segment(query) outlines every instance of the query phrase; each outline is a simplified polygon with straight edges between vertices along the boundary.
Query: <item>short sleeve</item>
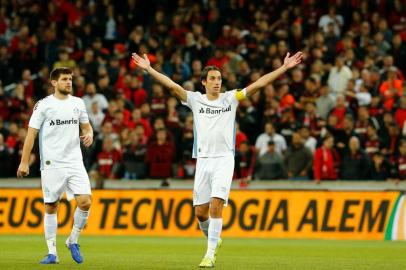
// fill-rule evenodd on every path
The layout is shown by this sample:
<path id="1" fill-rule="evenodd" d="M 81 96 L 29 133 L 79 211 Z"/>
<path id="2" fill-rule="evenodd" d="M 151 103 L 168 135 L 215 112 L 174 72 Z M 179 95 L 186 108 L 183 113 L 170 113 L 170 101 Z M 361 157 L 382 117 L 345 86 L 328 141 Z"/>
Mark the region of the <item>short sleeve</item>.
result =
<path id="1" fill-rule="evenodd" d="M 81 103 L 80 109 L 79 122 L 82 123 L 88 123 L 89 121 L 89 119 L 85 104 L 83 100 L 84 99 L 80 99 L 80 105 Z"/>
<path id="2" fill-rule="evenodd" d="M 30 119 L 29 123 L 29 127 L 39 130 L 45 120 L 44 103 L 40 99 L 35 105 L 33 109 L 33 112 Z"/>
<path id="3" fill-rule="evenodd" d="M 187 98 L 186 102 L 182 101 L 180 102 L 184 105 L 188 107 L 192 110 L 193 110 L 193 105 L 194 105 L 197 98 L 197 95 L 201 94 L 198 92 L 186 91 L 187 97 Z"/>

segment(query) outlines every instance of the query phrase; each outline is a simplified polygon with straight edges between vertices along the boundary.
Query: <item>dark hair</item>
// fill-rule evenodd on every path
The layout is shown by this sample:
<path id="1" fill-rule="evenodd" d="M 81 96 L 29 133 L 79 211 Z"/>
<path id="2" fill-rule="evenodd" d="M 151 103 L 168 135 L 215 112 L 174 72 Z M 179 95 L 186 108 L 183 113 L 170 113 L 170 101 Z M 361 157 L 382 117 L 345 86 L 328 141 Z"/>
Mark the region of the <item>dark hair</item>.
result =
<path id="1" fill-rule="evenodd" d="M 322 138 L 322 142 L 323 144 L 328 140 L 332 138 L 334 139 L 334 136 L 330 135 L 332 134 L 327 134 L 326 136 Z"/>
<path id="2" fill-rule="evenodd" d="M 50 80 L 58 80 L 60 76 L 60 75 L 65 74 L 72 75 L 73 73 L 71 69 L 66 67 L 60 67 L 52 70 L 50 74 Z"/>
<path id="3" fill-rule="evenodd" d="M 201 75 L 201 81 L 206 80 L 207 78 L 208 72 L 214 70 L 219 71 L 221 74 L 221 70 L 218 67 L 214 66 L 207 66 L 202 70 Z"/>

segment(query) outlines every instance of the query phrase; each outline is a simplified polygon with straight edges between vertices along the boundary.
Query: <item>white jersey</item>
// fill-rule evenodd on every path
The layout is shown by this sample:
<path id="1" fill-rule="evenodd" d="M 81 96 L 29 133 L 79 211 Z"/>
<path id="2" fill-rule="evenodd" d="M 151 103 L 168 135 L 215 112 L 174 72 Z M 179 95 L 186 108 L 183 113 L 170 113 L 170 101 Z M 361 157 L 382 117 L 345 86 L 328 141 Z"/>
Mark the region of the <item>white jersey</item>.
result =
<path id="1" fill-rule="evenodd" d="M 39 130 L 39 145 L 41 165 L 41 170 L 45 169 L 56 168 L 71 167 L 77 165 L 83 165 L 79 134 L 79 123 L 88 123 L 89 121 L 84 102 L 81 98 L 76 97 L 69 95 L 67 99 L 62 100 L 58 99 L 51 95 L 37 102 L 35 106 L 29 122 L 29 127 Z"/>
<path id="2" fill-rule="evenodd" d="M 187 91 L 187 102 L 181 102 L 192 110 L 194 119 L 194 135 L 193 158 L 218 157 L 234 155 L 235 145 L 235 126 L 236 110 L 238 106 L 237 93 L 236 89 L 225 93 L 221 93 L 218 99 L 212 101 L 208 100 L 207 96 L 197 92 Z"/>

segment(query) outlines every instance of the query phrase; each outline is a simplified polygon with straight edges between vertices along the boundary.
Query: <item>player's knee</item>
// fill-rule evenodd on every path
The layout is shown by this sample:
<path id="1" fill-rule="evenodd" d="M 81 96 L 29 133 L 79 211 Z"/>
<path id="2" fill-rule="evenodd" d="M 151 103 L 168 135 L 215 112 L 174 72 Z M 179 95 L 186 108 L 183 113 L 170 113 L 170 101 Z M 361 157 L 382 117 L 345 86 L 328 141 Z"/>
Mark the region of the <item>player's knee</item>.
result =
<path id="1" fill-rule="evenodd" d="M 222 207 L 210 207 L 210 217 L 215 218 L 221 218 L 222 216 Z"/>
<path id="2" fill-rule="evenodd" d="M 89 198 L 90 199 L 85 199 L 80 201 L 79 203 L 78 201 L 78 206 L 81 210 L 86 211 L 88 211 L 90 209 L 91 203 L 91 199 Z"/>
<path id="3" fill-rule="evenodd" d="M 211 200 L 210 207 L 210 216 L 214 218 L 218 218 L 221 217 L 222 213 L 222 210 L 224 205 L 224 201 L 221 199 L 214 198 Z"/>
<path id="4" fill-rule="evenodd" d="M 57 212 L 57 208 L 58 204 L 56 202 L 54 203 L 45 203 L 45 212 L 48 214 L 55 214 Z"/>
<path id="5" fill-rule="evenodd" d="M 206 221 L 209 217 L 208 211 L 208 207 L 196 207 L 195 210 L 195 215 L 198 220 L 204 222 L 202 221 Z"/>
<path id="6" fill-rule="evenodd" d="M 202 222 L 207 220 L 209 217 L 208 213 L 199 212 L 198 214 L 196 211 L 195 215 L 198 220 Z"/>

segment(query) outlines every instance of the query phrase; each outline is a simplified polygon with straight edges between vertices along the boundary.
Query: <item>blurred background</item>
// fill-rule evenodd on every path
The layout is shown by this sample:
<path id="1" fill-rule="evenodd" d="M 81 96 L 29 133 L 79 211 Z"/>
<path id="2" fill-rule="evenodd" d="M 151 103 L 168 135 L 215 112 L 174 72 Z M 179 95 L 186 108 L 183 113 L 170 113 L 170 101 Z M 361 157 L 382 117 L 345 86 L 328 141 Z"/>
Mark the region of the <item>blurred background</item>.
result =
<path id="1" fill-rule="evenodd" d="M 114 269 L 119 266 L 132 268 L 135 262 L 146 269 L 188 269 L 198 261 L 205 244 L 195 219 L 191 199 L 196 162 L 192 159 L 193 119 L 192 112 L 131 62 L 131 53 L 146 54 L 155 69 L 165 74 L 189 91 L 201 91 L 200 74 L 203 67 L 213 64 L 221 69 L 223 91 L 244 88 L 261 76 L 281 66 L 287 53 L 304 52 L 303 62 L 252 97 L 241 102 L 237 111 L 234 179 L 228 207 L 224 209 L 223 237 L 240 237 L 228 240 L 218 264 L 228 269 L 270 269 L 404 269 L 406 259 L 398 255 L 406 251 L 404 243 L 369 241 L 271 240 L 275 238 L 308 239 L 399 240 L 406 239 L 406 134 L 406 0 L 319 0 L 198 0 L 119 0 L 0 0 L 0 244 L 9 247 L 0 254 L 0 268 L 17 269 L 14 260 L 30 265 L 43 254 L 42 223 L 43 210 L 37 143 L 30 158 L 30 175 L 28 179 L 15 178 L 29 119 L 36 102 L 53 92 L 48 73 L 55 67 L 70 67 L 73 71 L 74 95 L 83 98 L 95 133 L 93 146 L 82 149 L 84 161 L 94 188 L 91 218 L 84 232 L 83 248 L 92 265 Z M 75 206 L 63 199 L 58 213 L 59 233 L 68 234 Z M 115 238 L 111 235 L 162 236 L 167 238 Z M 202 241 L 185 237 L 200 236 Z"/>
<path id="2" fill-rule="evenodd" d="M 324 211 L 333 213 L 328 203 L 329 198 L 344 196 L 341 214 L 346 216 L 352 204 L 344 204 L 354 196 L 370 198 L 360 191 L 381 191 L 370 195 L 378 200 L 375 206 L 360 202 L 359 226 L 369 218 L 371 230 L 381 233 L 372 237 L 381 239 L 392 214 L 402 206 L 406 175 L 406 90 L 404 77 L 406 69 L 406 1 L 395 0 L 363 1 L 270 1 L 219 0 L 193 1 L 182 0 L 174 1 L 157 0 L 145 1 L 106 1 L 57 0 L 53 1 L 1 0 L 0 8 L 0 185 L 4 188 L 40 188 L 39 154 L 36 144 L 30 159 L 30 180 L 15 180 L 29 117 L 36 102 L 54 92 L 48 78 L 52 68 L 65 66 L 74 69 L 74 94 L 84 99 L 95 134 L 95 141 L 91 147 L 82 149 L 85 164 L 95 189 L 151 189 L 170 188 L 191 191 L 196 162 L 191 157 L 193 138 L 193 117 L 190 111 L 132 62 L 130 53 L 146 54 L 156 70 L 164 73 L 189 91 L 203 91 L 200 81 L 201 68 L 213 64 L 222 70 L 224 91 L 246 87 L 261 76 L 281 66 L 287 52 L 304 51 L 304 61 L 250 98 L 242 101 L 238 109 L 233 190 L 309 190 L 309 207 L 313 207 L 312 196 L 320 197 L 316 191 L 359 191 L 348 197 L 339 193 L 325 193 Z M 279 198 L 283 211 L 285 194 L 295 203 L 296 193 L 264 194 L 258 203 L 264 206 L 262 214 L 267 213 L 267 200 L 274 196 Z M 246 210 L 252 197 L 231 197 L 236 212 Z M 6 197 L 15 193 L 3 189 Z M 377 226 L 380 217 L 384 225 Z"/>
<path id="3" fill-rule="evenodd" d="M 215 65 L 222 69 L 224 91 L 245 87 L 262 75 L 280 67 L 287 52 L 304 51 L 303 64 L 284 75 L 256 95 L 240 104 L 237 115 L 236 162 L 235 179 L 252 180 L 292 179 L 299 180 L 402 180 L 406 178 L 406 148 L 404 122 L 406 118 L 406 89 L 404 79 L 406 64 L 406 19 L 405 0 L 358 1 L 266 1 L 225 0 L 221 1 L 154 0 L 148 1 L 78 1 L 58 0 L 53 1 L 1 0 L 0 5 L 0 177 L 15 177 L 28 121 L 35 102 L 53 92 L 48 80 L 50 69 L 66 66 L 74 70 L 74 94 L 84 99 L 95 134 L 95 142 L 90 149 L 83 149 L 85 165 L 93 179 L 192 179 L 195 171 L 195 162 L 191 157 L 193 138 L 193 118 L 190 111 L 132 63 L 130 53 L 147 54 L 154 67 L 190 91 L 201 91 L 200 72 L 205 65 Z M 31 177 L 38 177 L 38 151 L 34 150 L 31 160 Z"/>

